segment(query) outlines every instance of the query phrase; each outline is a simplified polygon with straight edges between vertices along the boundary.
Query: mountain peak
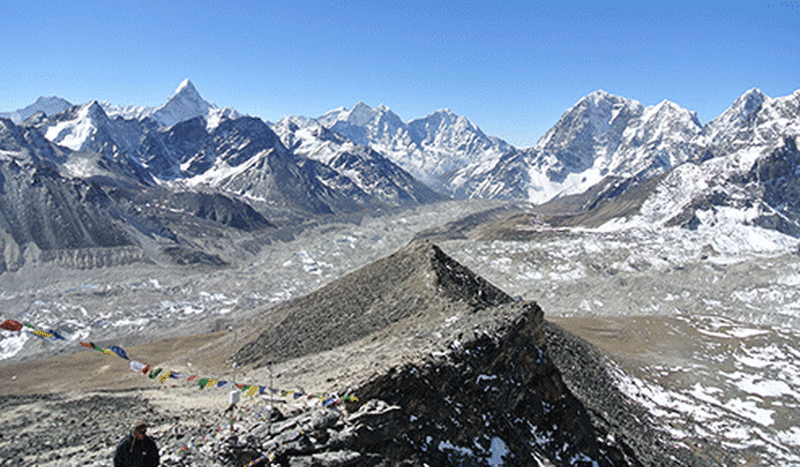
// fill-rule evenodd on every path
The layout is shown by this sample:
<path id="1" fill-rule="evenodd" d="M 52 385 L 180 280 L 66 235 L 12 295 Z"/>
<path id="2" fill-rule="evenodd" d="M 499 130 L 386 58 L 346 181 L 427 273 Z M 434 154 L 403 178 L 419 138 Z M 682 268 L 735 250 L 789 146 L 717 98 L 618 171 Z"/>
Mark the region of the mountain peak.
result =
<path id="1" fill-rule="evenodd" d="M 601 89 L 589 94 L 579 100 L 575 107 L 580 107 L 581 105 L 590 104 L 594 107 L 599 107 L 606 104 L 613 104 L 624 103 L 629 105 L 637 103 L 636 101 L 619 96 L 613 95 Z"/>
<path id="2" fill-rule="evenodd" d="M 370 111 L 375 110 L 368 104 L 367 104 L 363 101 L 359 101 L 353 108 L 350 112 L 359 111 L 364 111 L 368 110 Z"/>
<path id="3" fill-rule="evenodd" d="M 174 94 L 179 94 L 183 92 L 189 93 L 198 94 L 197 90 L 191 81 L 187 78 L 182 81 L 179 85 Z"/>
<path id="4" fill-rule="evenodd" d="M 99 118 L 108 118 L 103 108 L 96 99 L 82 106 L 81 110 L 80 115 L 96 120 Z"/>
<path id="5" fill-rule="evenodd" d="M 749 125 L 756 115 L 761 109 L 763 104 L 768 98 L 759 88 L 752 88 L 737 98 L 733 104 L 722 114 L 710 122 L 707 132 L 718 133 L 723 129 Z"/>
<path id="6" fill-rule="evenodd" d="M 768 97 L 758 88 L 752 88 L 746 92 L 735 101 L 732 107 L 743 117 L 757 111 Z"/>
<path id="7" fill-rule="evenodd" d="M 54 96 L 47 97 L 39 96 L 34 103 L 22 109 L 19 109 L 13 112 L 6 112 L 0 113 L 0 117 L 8 118 L 17 124 L 22 122 L 34 114 L 38 111 L 42 111 L 48 116 L 57 114 L 73 106 L 72 104 L 62 98 Z"/>
<path id="8" fill-rule="evenodd" d="M 451 258 L 434 244 L 426 240 L 415 240 L 391 255 L 352 272 L 307 295 L 279 305 L 278 313 L 287 318 L 275 326 L 275 332 L 263 332 L 257 340 L 241 348 L 237 354 L 239 363 L 258 363 L 270 359 L 283 360 L 337 347 L 352 342 L 369 334 L 386 328 L 387 324 L 425 316 L 430 319 L 445 310 L 451 316 L 460 310 L 469 313 L 512 302 L 512 298 L 504 292 Z"/>
<path id="9" fill-rule="evenodd" d="M 762 99 L 766 97 L 768 97 L 758 88 L 754 87 L 745 92 L 740 98 L 741 99 Z"/>
<path id="10" fill-rule="evenodd" d="M 604 98 L 609 97 L 612 95 L 602 89 L 599 89 L 593 92 L 592 92 L 585 97 L 598 98 Z"/>
<path id="11" fill-rule="evenodd" d="M 180 122 L 185 121 L 200 116 L 204 116 L 208 114 L 210 110 L 217 108 L 203 99 L 189 79 L 185 79 L 179 85 L 174 95 L 152 113 L 152 117 L 163 126 L 168 127 Z"/>

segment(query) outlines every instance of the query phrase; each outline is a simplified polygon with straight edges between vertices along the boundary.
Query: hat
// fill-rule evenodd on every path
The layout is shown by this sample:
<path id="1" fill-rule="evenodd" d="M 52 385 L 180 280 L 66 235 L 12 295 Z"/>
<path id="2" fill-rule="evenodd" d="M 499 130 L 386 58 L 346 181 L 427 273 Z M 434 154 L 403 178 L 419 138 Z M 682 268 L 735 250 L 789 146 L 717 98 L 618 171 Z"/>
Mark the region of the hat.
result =
<path id="1" fill-rule="evenodd" d="M 137 429 L 144 427 L 145 429 L 148 425 L 147 422 L 141 419 L 137 419 L 130 425 L 131 432 L 133 432 L 137 431 Z"/>

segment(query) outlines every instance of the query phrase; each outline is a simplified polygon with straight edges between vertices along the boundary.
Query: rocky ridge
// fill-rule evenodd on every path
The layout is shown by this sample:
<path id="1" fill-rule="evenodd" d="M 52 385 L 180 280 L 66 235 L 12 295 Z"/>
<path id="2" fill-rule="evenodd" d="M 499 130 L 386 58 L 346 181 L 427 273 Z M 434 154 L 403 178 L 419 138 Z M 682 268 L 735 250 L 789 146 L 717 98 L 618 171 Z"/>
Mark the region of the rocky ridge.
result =
<path id="1" fill-rule="evenodd" d="M 439 248 L 424 240 L 413 242 L 395 254 L 352 273 L 308 295 L 282 305 L 251 321 L 247 327 L 260 330 L 240 331 L 239 339 L 253 339 L 234 355 L 237 363 L 280 370 L 284 382 L 299 381 L 314 373 L 317 379 L 335 381 L 338 394 L 358 397 L 360 402 L 347 402 L 347 411 L 366 410 L 379 410 L 380 426 L 362 430 L 357 440 L 359 458 L 392 465 L 488 465 L 499 455 L 509 465 L 714 465 L 713 460 L 700 458 L 658 429 L 658 423 L 639 408 L 640 419 L 634 424 L 624 419 L 637 407 L 610 383 L 586 390 L 595 383 L 578 383 L 582 399 L 569 390 L 558 364 L 571 367 L 581 348 L 577 341 L 553 330 L 544 322 L 542 310 L 533 302 L 516 301 L 445 255 Z M 572 384 L 589 374 L 602 374 L 605 363 L 597 354 L 586 358 L 585 367 L 570 370 Z M 325 448 L 308 446 L 287 457 L 320 454 Z M 319 370 L 337 362 L 348 362 L 348 368 Z M 616 397 L 617 408 L 611 411 L 606 401 Z M 641 442 L 641 431 L 652 434 L 648 442 Z M 360 430 L 342 424 L 342 430 Z"/>

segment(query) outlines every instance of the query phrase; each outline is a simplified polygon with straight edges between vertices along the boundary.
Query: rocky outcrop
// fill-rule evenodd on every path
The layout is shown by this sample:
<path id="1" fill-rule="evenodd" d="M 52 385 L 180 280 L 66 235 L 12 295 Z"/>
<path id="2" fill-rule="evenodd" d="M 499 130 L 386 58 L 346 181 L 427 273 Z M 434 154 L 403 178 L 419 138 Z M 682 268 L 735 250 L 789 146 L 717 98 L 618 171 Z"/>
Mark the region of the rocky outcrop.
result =
<path id="1" fill-rule="evenodd" d="M 362 402 L 347 402 L 347 413 L 366 413 L 352 417 L 326 439 L 340 440 L 332 446 L 302 440 L 299 432 L 285 435 L 299 446 L 283 453 L 280 465 L 348 465 L 319 460 L 321 454 L 359 465 L 588 465 L 607 466 L 672 465 L 710 465 L 684 448 L 675 447 L 668 436 L 636 405 L 614 387 L 606 369 L 608 362 L 546 325 L 541 308 L 534 302 L 517 301 L 456 262 L 429 241 L 414 241 L 398 252 L 350 274 L 313 293 L 279 306 L 264 318 L 263 333 L 238 351 L 237 362 L 260 366 L 270 361 L 305 369 L 311 356 L 332 353 L 338 358 L 316 357 L 320 360 L 348 361 L 348 381 L 338 381 L 342 390 Z M 250 452 L 265 454 L 273 441 L 259 436 L 248 442 Z M 639 440 L 625 412 L 639 413 L 639 429 L 650 437 L 645 443 Z M 376 368 L 368 362 L 394 362 L 371 374 L 358 374 L 356 368 Z M 591 379 L 576 385 L 582 376 L 607 375 L 598 388 Z M 570 387 L 562 376 L 562 369 L 570 372 Z M 575 370 L 576 361 L 581 358 L 586 370 Z M 617 411 L 603 404 L 613 399 Z"/>

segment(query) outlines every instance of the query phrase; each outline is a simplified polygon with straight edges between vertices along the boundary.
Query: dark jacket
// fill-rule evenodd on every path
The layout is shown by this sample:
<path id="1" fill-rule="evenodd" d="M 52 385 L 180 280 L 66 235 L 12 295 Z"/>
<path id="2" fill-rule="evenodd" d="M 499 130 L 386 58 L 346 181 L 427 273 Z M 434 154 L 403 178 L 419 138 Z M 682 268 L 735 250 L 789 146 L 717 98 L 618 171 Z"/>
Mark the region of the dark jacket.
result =
<path id="1" fill-rule="evenodd" d="M 158 449 L 154 441 L 146 435 L 140 441 L 130 434 L 121 441 L 117 447 L 114 459 L 114 467 L 157 467 L 159 464 L 159 458 Z"/>

